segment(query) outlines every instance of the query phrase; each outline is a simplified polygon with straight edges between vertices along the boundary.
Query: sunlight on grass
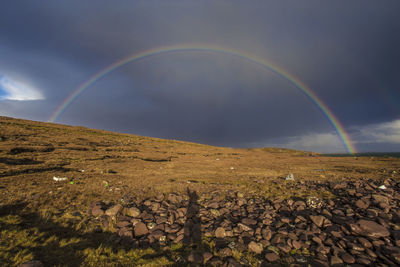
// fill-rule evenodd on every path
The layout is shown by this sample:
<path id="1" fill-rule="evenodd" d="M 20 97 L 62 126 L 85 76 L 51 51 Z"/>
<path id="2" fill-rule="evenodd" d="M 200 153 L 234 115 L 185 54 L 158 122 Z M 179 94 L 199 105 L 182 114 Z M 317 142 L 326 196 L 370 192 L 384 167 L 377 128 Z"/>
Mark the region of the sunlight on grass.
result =
<path id="1" fill-rule="evenodd" d="M 156 252 L 152 249 L 144 250 L 130 250 L 120 249 L 117 251 L 115 251 L 110 247 L 104 245 L 100 245 L 97 249 L 89 248 L 85 249 L 82 253 L 85 259 L 82 265 L 89 266 L 150 266 L 159 266 L 166 265 L 170 263 L 165 257 L 151 257 Z M 146 260 L 146 256 L 149 258 Z"/>

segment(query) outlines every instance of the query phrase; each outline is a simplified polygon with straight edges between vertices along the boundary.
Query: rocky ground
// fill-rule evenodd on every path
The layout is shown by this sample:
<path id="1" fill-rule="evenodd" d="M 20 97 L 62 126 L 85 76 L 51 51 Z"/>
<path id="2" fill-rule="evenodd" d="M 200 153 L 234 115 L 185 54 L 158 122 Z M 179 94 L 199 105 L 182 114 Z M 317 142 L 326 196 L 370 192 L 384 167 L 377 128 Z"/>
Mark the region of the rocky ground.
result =
<path id="1" fill-rule="evenodd" d="M 308 187 L 310 191 L 318 187 L 323 187 L 340 197 L 327 201 L 312 197 L 305 199 L 270 200 L 263 198 L 249 198 L 238 192 L 229 194 L 222 200 L 218 191 L 199 197 L 196 192 L 189 189 L 186 195 L 172 194 L 162 195 L 142 201 L 132 200 L 125 204 L 106 204 L 100 201 L 94 203 L 88 212 L 100 222 L 104 231 L 115 231 L 114 242 L 122 242 L 134 247 L 156 247 L 161 248 L 172 243 L 181 243 L 192 247 L 192 252 L 186 257 L 176 257 L 175 262 L 183 264 L 207 264 L 215 266 L 247 266 L 257 264 L 264 266 L 280 265 L 301 266 L 339 266 L 346 264 L 353 266 L 395 266 L 400 264 L 400 182 L 390 179 L 383 181 L 361 180 L 357 182 L 325 183 L 302 183 L 294 181 L 296 187 Z M 244 258 L 238 258 L 239 253 L 253 253 L 258 262 L 249 262 Z M 201 240 L 210 240 L 207 245 Z"/>
<path id="2" fill-rule="evenodd" d="M 357 156 L 333 157 L 310 152 L 275 148 L 238 149 L 209 146 L 200 144 L 132 135 L 85 128 L 0 117 L 0 266 L 176 266 L 199 265 L 255 266 L 266 265 L 298 266 L 358 265 L 387 266 L 400 265 L 400 225 L 399 203 L 400 159 L 388 156 Z"/>

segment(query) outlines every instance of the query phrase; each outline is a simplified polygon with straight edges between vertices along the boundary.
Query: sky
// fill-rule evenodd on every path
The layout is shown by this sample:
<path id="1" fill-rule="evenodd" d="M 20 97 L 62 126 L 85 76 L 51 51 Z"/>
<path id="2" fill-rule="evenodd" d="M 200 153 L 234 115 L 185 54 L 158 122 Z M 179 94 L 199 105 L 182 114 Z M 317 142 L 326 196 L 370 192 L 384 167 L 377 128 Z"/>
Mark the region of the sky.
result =
<path id="1" fill-rule="evenodd" d="M 301 1 L 237 1 L 159 0 L 129 1 L 83 0 L 57 1 L 49 0 L 35 1 L 21 0 L 3 3 L 0 12 L 0 115 L 42 121 L 46 121 L 162 138 L 175 139 L 228 147 L 281 147 L 327 153 L 358 152 L 387 152 L 400 151 L 400 21 L 398 13 L 400 4 L 399 0 L 377 1 L 372 0 L 332 1 L 305 0 Z M 147 54 L 141 59 L 129 61 L 114 69 L 110 67 L 124 59 Z M 79 88 L 84 89 L 75 97 L 71 97 Z M 171 47 L 180 48 L 170 52 Z M 155 54 L 147 51 L 162 51 Z"/>

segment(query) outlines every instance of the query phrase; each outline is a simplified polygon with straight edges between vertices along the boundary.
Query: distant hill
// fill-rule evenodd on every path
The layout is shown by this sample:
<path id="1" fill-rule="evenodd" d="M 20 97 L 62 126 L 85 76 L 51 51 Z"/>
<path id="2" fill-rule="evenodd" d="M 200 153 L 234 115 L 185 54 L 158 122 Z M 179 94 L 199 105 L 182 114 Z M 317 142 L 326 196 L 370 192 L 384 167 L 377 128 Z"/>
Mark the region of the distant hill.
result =
<path id="1" fill-rule="evenodd" d="M 363 153 L 347 154 L 335 153 L 329 154 L 331 153 L 326 154 L 322 154 L 322 156 L 333 157 L 383 157 L 400 158 L 400 152 L 367 152 Z"/>

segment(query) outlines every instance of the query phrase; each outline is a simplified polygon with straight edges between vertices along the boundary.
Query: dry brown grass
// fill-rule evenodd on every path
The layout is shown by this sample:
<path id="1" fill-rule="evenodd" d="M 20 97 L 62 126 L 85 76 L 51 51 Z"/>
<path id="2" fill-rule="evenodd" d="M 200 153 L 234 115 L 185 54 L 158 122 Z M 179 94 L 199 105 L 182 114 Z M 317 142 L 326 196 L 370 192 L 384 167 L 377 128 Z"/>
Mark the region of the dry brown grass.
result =
<path id="1" fill-rule="evenodd" d="M 126 250 L 113 247 L 102 239 L 107 237 L 93 234 L 94 226 L 85 213 L 91 203 L 98 200 L 122 202 L 129 198 L 144 198 L 166 192 L 184 192 L 188 186 L 206 196 L 209 191 L 219 191 L 222 198 L 225 192 L 239 191 L 245 194 L 277 198 L 301 197 L 316 195 L 326 198 L 335 197 L 329 193 L 316 190 L 312 192 L 295 190 L 283 178 L 292 172 L 298 181 L 327 181 L 367 178 L 378 179 L 391 177 L 400 172 L 400 160 L 388 158 L 324 157 L 314 153 L 275 148 L 247 149 L 224 148 L 179 141 L 158 139 L 69 126 L 0 117 L 0 199 L 1 207 L 0 222 L 1 226 L 0 261 L 13 265 L 38 256 L 43 257 L 45 262 L 70 266 L 78 263 L 90 266 L 111 265 L 119 266 L 134 261 L 141 265 L 158 265 L 167 264 L 169 260 L 153 251 Z M 68 177 L 67 182 L 54 182 L 53 176 Z M 146 261 L 143 255 L 157 255 Z M 53 247 L 49 255 L 43 249 Z M 80 212 L 83 216 L 73 216 L 74 212 Z M 24 203 L 17 209 L 17 203 Z M 175 248 L 171 248 L 171 256 Z"/>

